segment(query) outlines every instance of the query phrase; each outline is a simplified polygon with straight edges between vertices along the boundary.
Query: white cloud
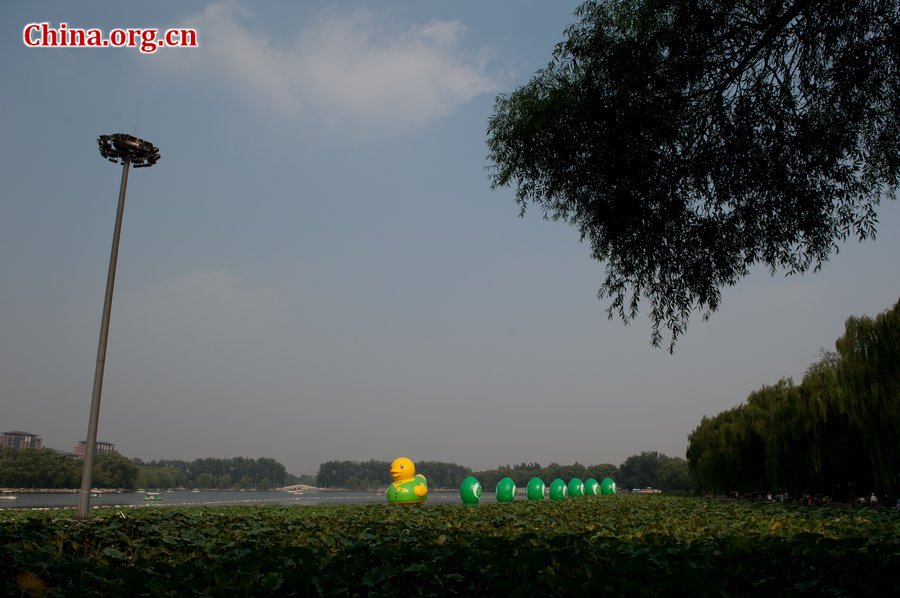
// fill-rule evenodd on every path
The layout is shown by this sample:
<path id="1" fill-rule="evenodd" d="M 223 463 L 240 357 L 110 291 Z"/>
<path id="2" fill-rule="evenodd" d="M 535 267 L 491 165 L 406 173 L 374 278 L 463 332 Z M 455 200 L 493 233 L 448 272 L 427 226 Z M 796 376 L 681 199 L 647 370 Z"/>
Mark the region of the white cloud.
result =
<path id="1" fill-rule="evenodd" d="M 480 52 L 469 56 L 459 45 L 467 29 L 462 22 L 435 20 L 401 30 L 391 29 L 369 10 L 358 10 L 348 15 L 326 14 L 305 25 L 288 44 L 278 44 L 263 33 L 247 28 L 252 16 L 241 4 L 217 2 L 208 5 L 201 13 L 185 20 L 183 24 L 197 29 L 201 47 L 196 50 L 160 51 L 151 62 L 165 69 L 189 76 L 213 76 L 260 107 L 287 117 L 309 117 L 336 127 L 405 129 L 445 116 L 476 96 L 496 91 L 498 85 L 488 73 Z"/>

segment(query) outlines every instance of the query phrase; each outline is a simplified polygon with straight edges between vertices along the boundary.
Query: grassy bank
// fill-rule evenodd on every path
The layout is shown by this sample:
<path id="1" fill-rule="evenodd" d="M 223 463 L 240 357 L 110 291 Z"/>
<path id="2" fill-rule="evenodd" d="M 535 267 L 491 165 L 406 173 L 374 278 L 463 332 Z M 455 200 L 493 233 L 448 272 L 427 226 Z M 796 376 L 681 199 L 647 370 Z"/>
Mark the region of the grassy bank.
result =
<path id="1" fill-rule="evenodd" d="M 476 506 L 327 506 L 201 507 L 141 510 L 101 510 L 90 522 L 77 522 L 56 513 L 0 513 L 0 581 L 4 595 L 14 595 L 32 587 L 35 595 L 203 595 L 432 594 L 490 592 L 496 595 L 562 594 L 577 590 L 588 592 L 624 592 L 630 595 L 686 594 L 847 595 L 881 593 L 893 586 L 900 563 L 900 514 L 885 510 L 813 509 L 654 496 L 619 496 L 572 499 L 562 502 L 498 504 Z"/>

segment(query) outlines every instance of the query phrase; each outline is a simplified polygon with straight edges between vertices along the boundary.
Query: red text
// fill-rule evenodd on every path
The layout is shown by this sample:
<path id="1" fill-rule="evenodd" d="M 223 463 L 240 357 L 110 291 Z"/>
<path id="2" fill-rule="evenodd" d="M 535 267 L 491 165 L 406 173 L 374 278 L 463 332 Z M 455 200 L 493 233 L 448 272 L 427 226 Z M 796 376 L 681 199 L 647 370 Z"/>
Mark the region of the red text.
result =
<path id="1" fill-rule="evenodd" d="M 29 47 L 93 47 L 136 47 L 143 53 L 151 54 L 164 47 L 198 47 L 199 43 L 196 30 L 191 28 L 169 29 L 162 31 L 155 28 L 144 28 L 112 29 L 107 35 L 99 28 L 71 28 L 63 21 L 54 29 L 48 22 L 42 23 L 28 23 L 23 30 L 23 43 Z"/>

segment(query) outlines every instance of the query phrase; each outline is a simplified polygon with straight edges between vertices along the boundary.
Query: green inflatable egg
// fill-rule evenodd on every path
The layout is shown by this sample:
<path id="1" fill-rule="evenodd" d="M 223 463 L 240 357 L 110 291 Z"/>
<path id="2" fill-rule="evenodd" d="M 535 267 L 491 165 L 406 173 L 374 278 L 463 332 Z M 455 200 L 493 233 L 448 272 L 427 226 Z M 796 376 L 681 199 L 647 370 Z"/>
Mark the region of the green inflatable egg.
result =
<path id="1" fill-rule="evenodd" d="M 600 495 L 600 485 L 598 481 L 594 478 L 590 478 L 584 482 L 584 495 L 588 496 Z"/>
<path id="2" fill-rule="evenodd" d="M 463 503 L 469 505 L 476 505 L 479 503 L 482 493 L 482 488 L 480 483 L 474 476 L 470 476 L 464 479 L 460 487 L 460 496 Z"/>
<path id="3" fill-rule="evenodd" d="M 572 497 L 579 497 L 584 496 L 584 484 L 580 478 L 575 477 L 571 479 L 568 485 L 568 495 Z"/>
<path id="4" fill-rule="evenodd" d="M 496 498 L 497 502 L 511 502 L 515 501 L 516 487 L 514 482 L 510 477 L 506 477 L 501 479 L 496 488 Z"/>
<path id="5" fill-rule="evenodd" d="M 552 481 L 549 490 L 549 496 L 551 500 L 564 500 L 567 496 L 567 487 L 565 482 L 562 479 L 558 478 Z"/>
<path id="6" fill-rule="evenodd" d="M 528 500 L 535 500 L 539 501 L 544 499 L 545 493 L 545 484 L 540 478 L 534 477 L 529 482 L 527 486 L 527 496 Z"/>
<path id="7" fill-rule="evenodd" d="M 616 484 L 611 478 L 607 477 L 602 480 L 600 485 L 601 495 L 612 495 L 616 494 Z"/>

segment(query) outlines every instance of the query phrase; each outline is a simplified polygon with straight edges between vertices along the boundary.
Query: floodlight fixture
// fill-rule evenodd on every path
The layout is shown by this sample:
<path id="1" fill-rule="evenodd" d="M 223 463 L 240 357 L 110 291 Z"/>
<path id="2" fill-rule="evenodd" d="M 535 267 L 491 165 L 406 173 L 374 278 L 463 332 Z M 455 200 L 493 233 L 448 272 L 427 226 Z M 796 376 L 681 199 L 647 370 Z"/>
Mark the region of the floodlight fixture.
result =
<path id="1" fill-rule="evenodd" d="M 129 163 L 136 168 L 153 166 L 160 158 L 160 150 L 151 143 L 126 134 L 100 135 L 97 140 L 100 152 L 103 157 L 114 163 L 119 162 L 124 165 Z"/>
<path id="2" fill-rule="evenodd" d="M 90 499 L 93 463 L 96 450 L 100 403 L 109 329 L 109 325 L 118 253 L 128 176 L 130 166 L 137 168 L 154 166 L 160 158 L 159 149 L 151 143 L 133 136 L 119 133 L 99 136 L 97 142 L 101 156 L 114 163 L 121 163 L 123 167 L 118 203 L 101 324 L 88 430 L 84 458 L 81 487 L 76 518 L 83 520 L 90 519 Z"/>

